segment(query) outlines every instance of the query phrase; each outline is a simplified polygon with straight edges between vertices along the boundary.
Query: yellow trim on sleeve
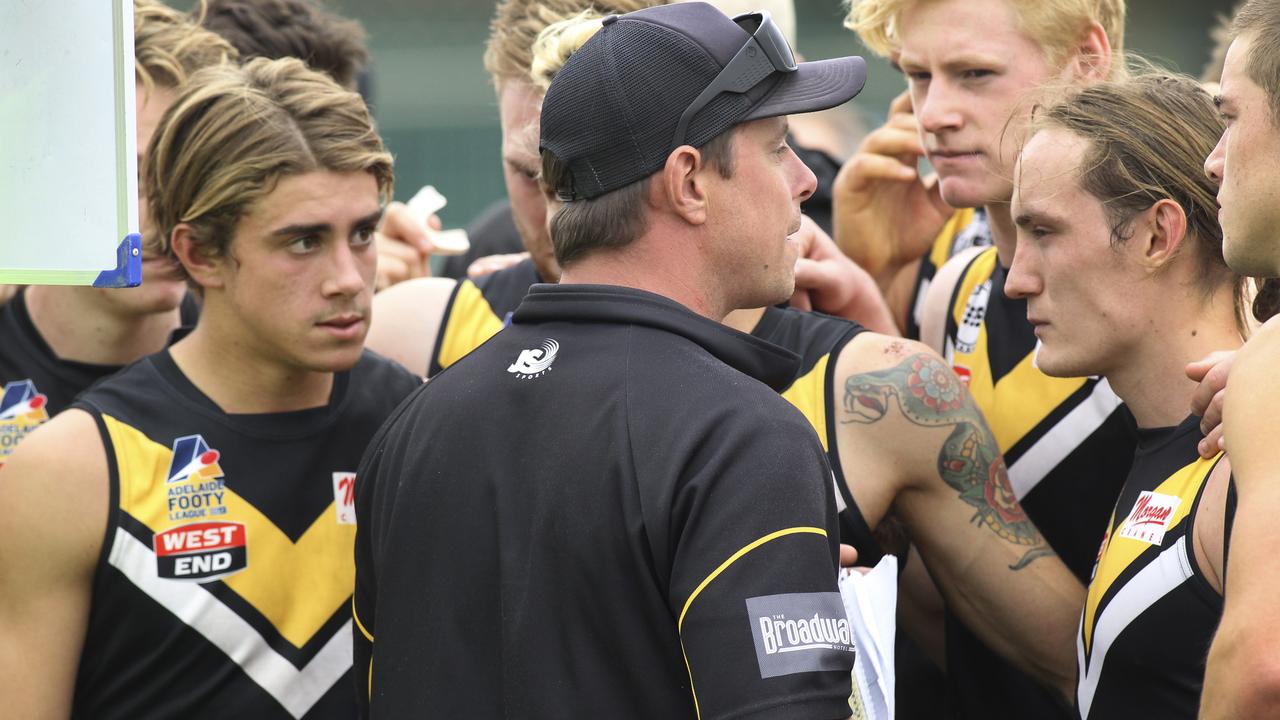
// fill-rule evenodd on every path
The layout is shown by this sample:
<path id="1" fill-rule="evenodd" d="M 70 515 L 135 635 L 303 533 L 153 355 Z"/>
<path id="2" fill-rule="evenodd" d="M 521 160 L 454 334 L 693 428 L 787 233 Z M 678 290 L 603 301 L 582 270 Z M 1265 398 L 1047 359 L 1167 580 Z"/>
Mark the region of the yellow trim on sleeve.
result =
<path id="1" fill-rule="evenodd" d="M 706 577 L 695 589 L 686 602 L 678 618 L 677 629 L 678 634 L 681 632 L 684 618 L 693 602 L 712 581 L 726 570 L 736 561 L 753 550 L 769 542 L 788 535 L 804 533 L 820 535 L 827 538 L 827 533 L 824 529 L 813 527 L 794 527 L 771 533 L 756 540 L 743 547 L 732 555 Z M 696 717 L 700 718 L 700 709 L 693 680 L 691 667 L 681 638 L 681 647 L 690 681 L 690 689 L 694 700 Z"/>
<path id="2" fill-rule="evenodd" d="M 370 643 L 375 642 L 374 637 L 365 627 L 359 618 L 356 610 L 354 594 L 352 600 L 352 616 L 357 626 L 360 631 Z"/>

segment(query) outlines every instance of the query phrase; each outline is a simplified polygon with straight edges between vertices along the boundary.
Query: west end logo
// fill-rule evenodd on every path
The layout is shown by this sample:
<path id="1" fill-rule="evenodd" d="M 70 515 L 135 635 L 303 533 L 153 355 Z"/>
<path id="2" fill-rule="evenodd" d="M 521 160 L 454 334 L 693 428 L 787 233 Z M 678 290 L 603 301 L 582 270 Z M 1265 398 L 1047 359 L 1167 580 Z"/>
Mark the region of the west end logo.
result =
<path id="1" fill-rule="evenodd" d="M 46 396 L 39 393 L 32 380 L 20 380 L 7 383 L 0 398 L 0 464 L 1 466 L 24 436 L 49 419 Z"/>
<path id="2" fill-rule="evenodd" d="M 559 348 L 558 342 L 549 338 L 543 340 L 538 348 L 523 350 L 515 362 L 508 367 L 507 372 L 515 375 L 519 379 L 531 379 L 539 377 L 549 371 L 557 355 Z"/>
<path id="3" fill-rule="evenodd" d="M 218 451 L 211 448 L 201 435 L 191 435 L 178 438 L 174 441 L 173 454 L 166 481 L 167 505 L 170 520 L 189 520 L 226 514 L 223 472 L 219 463 L 220 455 Z"/>

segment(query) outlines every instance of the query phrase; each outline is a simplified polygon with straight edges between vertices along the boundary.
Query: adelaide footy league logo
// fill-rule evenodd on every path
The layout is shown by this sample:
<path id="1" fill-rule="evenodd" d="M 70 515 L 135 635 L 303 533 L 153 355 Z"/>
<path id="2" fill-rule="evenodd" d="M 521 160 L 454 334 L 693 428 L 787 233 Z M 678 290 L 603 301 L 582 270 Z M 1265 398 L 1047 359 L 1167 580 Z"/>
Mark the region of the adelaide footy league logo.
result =
<path id="1" fill-rule="evenodd" d="M 519 379 L 530 379 L 539 377 L 550 370 L 559 350 L 559 344 L 556 340 L 548 338 L 543 340 L 540 346 L 536 348 L 523 350 L 515 362 L 508 367 L 507 371 L 515 375 Z"/>
<path id="2" fill-rule="evenodd" d="M 210 448 L 201 435 L 192 435 L 178 438 L 173 445 L 173 454 L 166 484 L 172 484 L 194 478 L 212 479 L 221 478 L 223 474 L 218 462 L 220 455 L 218 451 Z"/>
<path id="3" fill-rule="evenodd" d="M 32 380 L 20 380 L 7 383 L 0 398 L 0 466 L 25 435 L 49 419 L 46 396 L 39 393 Z"/>

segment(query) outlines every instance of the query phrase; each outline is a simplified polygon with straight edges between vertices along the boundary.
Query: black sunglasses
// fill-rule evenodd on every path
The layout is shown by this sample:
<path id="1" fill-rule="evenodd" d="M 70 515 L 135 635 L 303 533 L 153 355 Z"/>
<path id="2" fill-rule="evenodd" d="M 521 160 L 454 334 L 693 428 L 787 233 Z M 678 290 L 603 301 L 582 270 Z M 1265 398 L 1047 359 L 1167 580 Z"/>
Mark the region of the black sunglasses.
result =
<path id="1" fill-rule="evenodd" d="M 767 10 L 735 17 L 734 22 L 751 35 L 744 45 L 681 115 L 672 143 L 672 149 L 684 145 L 689 124 L 695 116 L 719 95 L 724 92 L 745 93 L 775 72 L 793 73 L 798 69 L 793 53 L 782 32 L 774 22 Z"/>

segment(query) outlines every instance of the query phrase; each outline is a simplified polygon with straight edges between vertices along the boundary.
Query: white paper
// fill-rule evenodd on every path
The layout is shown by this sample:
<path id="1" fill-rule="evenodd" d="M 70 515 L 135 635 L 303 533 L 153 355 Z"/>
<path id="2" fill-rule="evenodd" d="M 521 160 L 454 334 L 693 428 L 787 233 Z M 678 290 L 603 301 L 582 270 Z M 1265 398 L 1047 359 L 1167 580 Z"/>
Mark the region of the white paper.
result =
<path id="1" fill-rule="evenodd" d="M 849 701 L 854 717 L 860 720 L 892 720 L 894 716 L 894 643 L 896 631 L 897 560 L 895 556 L 885 555 L 872 571 L 865 574 L 851 569 L 841 570 L 838 586 L 854 633 L 856 656 L 853 674 L 853 696 Z"/>
<path id="2" fill-rule="evenodd" d="M 469 238 L 465 230 L 455 229 L 436 231 L 428 228 L 428 235 L 432 242 L 435 255 L 452 256 L 465 254 L 470 248 Z M 448 201 L 433 185 L 425 185 L 406 204 L 411 210 L 420 215 L 424 224 L 433 215 L 445 207 Z"/>

